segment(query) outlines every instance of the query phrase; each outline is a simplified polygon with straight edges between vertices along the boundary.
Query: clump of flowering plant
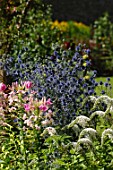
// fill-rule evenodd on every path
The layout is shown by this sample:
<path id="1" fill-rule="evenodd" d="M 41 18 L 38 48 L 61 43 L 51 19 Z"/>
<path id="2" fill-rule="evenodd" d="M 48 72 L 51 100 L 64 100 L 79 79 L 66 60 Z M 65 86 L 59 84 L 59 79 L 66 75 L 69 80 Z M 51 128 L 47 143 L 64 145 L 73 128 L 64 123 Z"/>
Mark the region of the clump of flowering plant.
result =
<path id="1" fill-rule="evenodd" d="M 36 154 L 39 160 L 40 160 L 40 154 L 44 141 L 43 132 L 48 131 L 48 136 L 51 129 L 55 130 L 52 126 L 54 122 L 52 116 L 53 118 L 53 113 L 51 109 L 51 107 L 52 103 L 50 98 L 46 100 L 46 97 L 42 97 L 40 100 L 36 98 L 35 97 L 36 92 L 31 89 L 33 85 L 31 81 L 26 81 L 19 84 L 15 82 L 10 86 L 6 86 L 5 84 L 1 83 L 0 84 L 0 127 L 1 125 L 0 132 L 1 136 L 0 140 L 1 144 L 0 150 L 1 148 L 0 160 L 1 158 L 4 163 L 5 164 L 0 167 L 4 169 L 8 166 L 10 170 L 11 168 L 12 167 L 17 168 L 17 165 L 13 164 L 12 166 L 11 161 L 16 161 L 19 166 L 23 163 L 24 169 L 26 166 L 26 170 L 28 165 L 27 159 L 29 159 L 29 162 L 34 160 L 30 158 L 33 152 L 36 158 Z M 29 153 L 29 157 L 27 157 L 27 150 Z M 38 163 L 39 161 L 37 161 L 37 165 Z"/>
<path id="2" fill-rule="evenodd" d="M 39 124 L 38 125 L 39 120 L 41 120 L 40 124 L 44 124 L 44 120 L 46 122 L 45 125 L 53 122 L 52 116 L 53 114 L 51 110 L 49 109 L 52 104 L 50 97 L 47 101 L 45 97 L 42 97 L 41 101 L 36 98 L 35 97 L 35 91 L 31 90 L 32 84 L 33 86 L 32 82 L 28 81 L 24 81 L 26 82 L 22 82 L 19 84 L 16 82 L 11 84 L 13 85 L 7 87 L 5 84 L 1 83 L 0 84 L 0 99 L 1 97 L 0 104 L 0 108 L 1 114 L 5 115 L 4 116 L 4 120 L 8 121 L 7 120 L 7 117 L 11 118 L 10 119 L 10 121 L 18 122 L 21 120 L 23 121 L 23 125 L 29 127 L 33 128 L 38 126 Z M 6 89 L 6 88 L 8 88 L 8 93 Z M 40 127 L 39 128 L 40 130 Z"/>
<path id="3" fill-rule="evenodd" d="M 87 112 L 88 113 L 89 106 L 87 105 L 84 109 L 84 111 L 78 109 L 81 105 L 82 100 L 87 96 L 91 95 L 95 95 L 95 88 L 97 85 L 96 80 L 95 82 L 96 71 L 91 71 L 91 61 L 89 56 L 90 50 L 81 44 L 79 44 L 74 51 L 70 49 L 66 50 L 57 45 L 53 46 L 53 54 L 50 56 L 46 56 L 46 58 L 42 64 L 42 60 L 34 64 L 29 58 L 25 61 L 21 53 L 18 55 L 16 60 L 12 59 L 14 58 L 9 58 L 4 66 L 4 70 L 5 69 L 8 76 L 11 75 L 15 81 L 26 80 L 33 80 L 34 85 L 33 90 L 38 91 L 37 96 L 41 100 L 42 96 L 46 96 L 54 101 L 54 105 L 53 105 L 56 115 L 56 124 L 60 124 L 62 126 L 67 124 L 76 117 L 76 115 Z M 65 120 L 64 118 L 65 115 Z"/>

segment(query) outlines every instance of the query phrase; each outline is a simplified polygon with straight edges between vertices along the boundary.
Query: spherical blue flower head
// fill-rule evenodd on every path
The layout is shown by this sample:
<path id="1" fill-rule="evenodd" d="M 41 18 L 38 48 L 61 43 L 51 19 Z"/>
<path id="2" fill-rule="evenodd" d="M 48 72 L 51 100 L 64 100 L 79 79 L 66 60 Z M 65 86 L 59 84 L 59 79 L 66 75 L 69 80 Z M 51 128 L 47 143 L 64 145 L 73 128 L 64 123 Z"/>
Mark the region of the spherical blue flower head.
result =
<path id="1" fill-rule="evenodd" d="M 88 91 L 89 96 L 90 95 L 94 94 L 94 90 L 92 89 Z"/>
<path id="2" fill-rule="evenodd" d="M 19 76 L 20 74 L 20 78 L 22 78 L 23 80 L 24 77 L 22 73 L 20 72 Z"/>
<path id="3" fill-rule="evenodd" d="M 91 66 L 91 61 L 86 61 L 86 65 L 87 67 Z"/>
<path id="4" fill-rule="evenodd" d="M 75 116 L 76 118 L 76 113 L 74 111 L 72 114 L 73 119 Z"/>
<path id="5" fill-rule="evenodd" d="M 63 57 L 65 57 L 67 56 L 67 52 L 65 51 L 63 51 L 63 55 L 62 53 Z"/>
<path id="6" fill-rule="evenodd" d="M 54 56 L 57 56 L 58 54 L 58 52 L 56 51 L 54 51 Z"/>
<path id="7" fill-rule="evenodd" d="M 27 62 L 26 65 L 27 69 L 29 66 L 29 64 Z M 26 66 L 24 64 L 21 65 Z"/>
<path id="8" fill-rule="evenodd" d="M 103 85 L 103 82 L 101 80 L 99 84 L 102 85 Z"/>
<path id="9" fill-rule="evenodd" d="M 88 92 L 87 91 L 83 93 L 85 94 L 83 95 L 88 96 Z"/>
<path id="10" fill-rule="evenodd" d="M 13 72 L 15 76 L 18 76 L 19 74 L 19 70 L 16 70 Z"/>
<path id="11" fill-rule="evenodd" d="M 87 88 L 88 84 L 86 83 L 84 83 L 83 86 L 83 88 Z"/>
<path id="12" fill-rule="evenodd" d="M 90 49 L 87 49 L 86 52 L 88 55 L 92 52 L 91 51 Z"/>
<path id="13" fill-rule="evenodd" d="M 70 67 L 73 63 L 71 60 L 69 63 L 69 65 Z"/>
<path id="14" fill-rule="evenodd" d="M 18 121 L 18 118 L 16 118 L 12 121 L 15 123 L 19 122 Z"/>
<path id="15" fill-rule="evenodd" d="M 93 85 L 95 84 L 95 80 L 91 77 L 91 79 L 90 79 Z"/>
<path id="16" fill-rule="evenodd" d="M 25 64 L 20 64 L 20 69 L 22 69 L 26 68 Z"/>
<path id="17" fill-rule="evenodd" d="M 97 71 L 95 70 L 94 69 L 92 77 L 95 78 L 97 75 Z"/>
<path id="18" fill-rule="evenodd" d="M 3 66 L 3 62 L 0 62 L 0 70 Z"/>
<path id="19" fill-rule="evenodd" d="M 110 78 L 108 76 L 107 81 L 110 81 Z"/>
<path id="20" fill-rule="evenodd" d="M 84 78 L 79 78 L 78 83 L 82 83 L 83 79 Z"/>
<path id="21" fill-rule="evenodd" d="M 79 53 L 77 52 L 76 52 L 73 57 L 72 59 L 73 63 L 75 60 L 76 62 L 79 57 Z"/>
<path id="22" fill-rule="evenodd" d="M 97 71 L 95 70 L 92 72 L 95 74 L 97 74 Z"/>
<path id="23" fill-rule="evenodd" d="M 106 93 L 105 92 L 103 89 L 101 92 L 102 95 Z"/>
<path id="24" fill-rule="evenodd" d="M 111 84 L 109 88 L 110 88 L 111 91 L 112 88 Z"/>
<path id="25" fill-rule="evenodd" d="M 11 64 L 14 60 L 14 58 L 13 57 L 9 57 L 8 60 Z"/>
<path id="26" fill-rule="evenodd" d="M 87 109 L 89 110 L 89 104 L 87 102 L 85 106 L 86 108 Z"/>
<path id="27" fill-rule="evenodd" d="M 49 58 L 52 60 L 55 60 L 56 58 L 57 57 L 53 55 Z"/>
<path id="28" fill-rule="evenodd" d="M 108 81 L 107 83 L 106 81 L 104 84 L 105 87 L 108 87 L 109 85 Z"/>
<path id="29" fill-rule="evenodd" d="M 17 59 L 21 59 L 21 55 L 19 54 L 17 57 Z"/>
<path id="30" fill-rule="evenodd" d="M 10 62 L 8 58 L 5 63 L 5 65 L 9 66 Z"/>
<path id="31" fill-rule="evenodd" d="M 75 51 L 80 52 L 81 50 L 81 44 L 79 44 L 79 45 L 75 47 Z"/>
<path id="32" fill-rule="evenodd" d="M 25 47 L 23 49 L 25 52 L 29 50 L 27 49 L 29 48 Z"/>
<path id="33" fill-rule="evenodd" d="M 96 83 L 93 85 L 98 86 L 98 82 L 94 82 Z"/>
<path id="34" fill-rule="evenodd" d="M 18 63 L 21 64 L 22 62 L 22 61 L 19 57 L 18 59 Z"/>

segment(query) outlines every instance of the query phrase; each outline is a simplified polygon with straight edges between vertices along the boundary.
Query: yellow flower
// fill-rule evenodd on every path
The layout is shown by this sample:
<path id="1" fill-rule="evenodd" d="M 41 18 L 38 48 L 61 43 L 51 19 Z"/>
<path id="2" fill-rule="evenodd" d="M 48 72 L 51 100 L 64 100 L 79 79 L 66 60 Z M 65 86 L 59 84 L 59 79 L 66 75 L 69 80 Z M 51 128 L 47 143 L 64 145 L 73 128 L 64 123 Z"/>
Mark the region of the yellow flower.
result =
<path id="1" fill-rule="evenodd" d="M 88 55 L 86 53 L 84 56 L 83 54 L 83 59 L 87 59 L 88 57 Z"/>
<path id="2" fill-rule="evenodd" d="M 82 64 L 84 65 L 82 66 L 86 67 L 87 63 L 86 62 Z"/>
<path id="3" fill-rule="evenodd" d="M 57 28 L 61 31 L 67 31 L 68 26 L 69 27 L 67 22 L 64 21 L 60 22 L 57 20 L 52 23 L 52 28 L 51 26 L 52 29 Z"/>
<path id="4" fill-rule="evenodd" d="M 88 80 L 90 77 L 89 76 L 85 76 L 84 79 Z"/>

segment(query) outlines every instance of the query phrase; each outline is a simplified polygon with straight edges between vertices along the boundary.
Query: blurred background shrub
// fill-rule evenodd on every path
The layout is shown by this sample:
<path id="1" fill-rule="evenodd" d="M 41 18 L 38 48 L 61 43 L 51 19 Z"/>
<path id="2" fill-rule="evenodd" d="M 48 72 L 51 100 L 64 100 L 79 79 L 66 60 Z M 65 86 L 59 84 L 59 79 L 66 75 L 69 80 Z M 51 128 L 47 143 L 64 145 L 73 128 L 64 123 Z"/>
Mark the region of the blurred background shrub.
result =
<path id="1" fill-rule="evenodd" d="M 69 21 L 65 22 L 65 21 L 60 22 L 57 20 L 53 22 L 52 27 L 52 28 L 56 28 L 60 29 L 61 32 L 65 35 L 65 39 L 68 41 L 70 41 L 70 40 L 76 43 L 76 45 L 79 43 L 88 43 L 90 36 L 90 27 L 82 23 L 77 22 L 73 21 Z"/>
<path id="2" fill-rule="evenodd" d="M 18 0 L 14 1 L 14 0 L 9 1 L 5 0 L 1 0 L 0 13 L 1 20 L 0 29 L 0 57 L 5 63 L 5 59 L 13 56 L 15 59 L 21 53 L 23 56 L 24 60 L 28 60 L 33 61 L 33 63 L 40 61 L 44 62 L 45 59 L 53 53 L 54 49 L 54 44 L 57 44 L 66 49 L 75 49 L 75 46 L 79 43 L 85 44 L 91 49 L 91 53 L 90 57 L 92 61 L 92 70 L 95 69 L 97 70 L 97 76 L 112 76 L 113 74 L 113 44 L 113 25 L 109 19 L 109 15 L 107 13 L 95 21 L 92 25 L 88 26 L 82 23 L 74 21 L 64 21 L 60 22 L 56 20 L 57 21 L 52 21 L 51 5 L 46 5 L 40 0 L 33 0 L 35 1 L 28 0 L 27 2 L 24 0 Z M 24 50 L 24 52 L 21 51 Z"/>
<path id="3" fill-rule="evenodd" d="M 5 0 L 1 0 L 0 13 L 1 22 L 0 27 L 0 55 L 2 59 L 8 58 L 8 57 L 12 55 L 16 57 L 22 47 L 29 48 L 29 52 L 33 60 L 38 60 L 39 57 L 43 58 L 43 57 L 51 51 L 51 44 L 57 41 L 60 41 L 61 35 L 60 33 L 62 33 L 56 29 L 51 29 L 52 25 L 51 24 L 51 9 L 50 5 L 46 5 L 42 4 L 41 0 L 33 0 L 35 1 L 28 0 L 27 2 L 24 0 L 13 0 L 9 1 Z M 60 34 L 58 37 L 56 34 Z"/>
<path id="4" fill-rule="evenodd" d="M 113 24 L 110 20 L 108 13 L 105 13 L 105 14 L 96 20 L 92 26 L 92 31 L 91 40 L 89 41 L 90 45 L 90 49 L 92 49 L 92 56 L 93 68 L 97 70 L 98 71 L 98 75 L 100 76 L 104 75 L 103 76 L 113 75 L 113 42 Z"/>

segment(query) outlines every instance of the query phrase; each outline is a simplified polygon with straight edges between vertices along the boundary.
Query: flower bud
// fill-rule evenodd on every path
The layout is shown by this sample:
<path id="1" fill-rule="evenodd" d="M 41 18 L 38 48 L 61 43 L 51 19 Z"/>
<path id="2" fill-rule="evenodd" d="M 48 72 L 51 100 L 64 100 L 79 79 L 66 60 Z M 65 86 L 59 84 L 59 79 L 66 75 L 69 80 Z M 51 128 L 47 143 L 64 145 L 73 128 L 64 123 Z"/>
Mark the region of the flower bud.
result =
<path id="1" fill-rule="evenodd" d="M 5 84 L 1 83 L 0 84 L 0 91 L 3 91 L 7 88 Z"/>
<path id="2" fill-rule="evenodd" d="M 24 84 L 24 85 L 27 89 L 31 88 L 32 84 L 33 83 L 29 81 L 25 81 Z"/>

